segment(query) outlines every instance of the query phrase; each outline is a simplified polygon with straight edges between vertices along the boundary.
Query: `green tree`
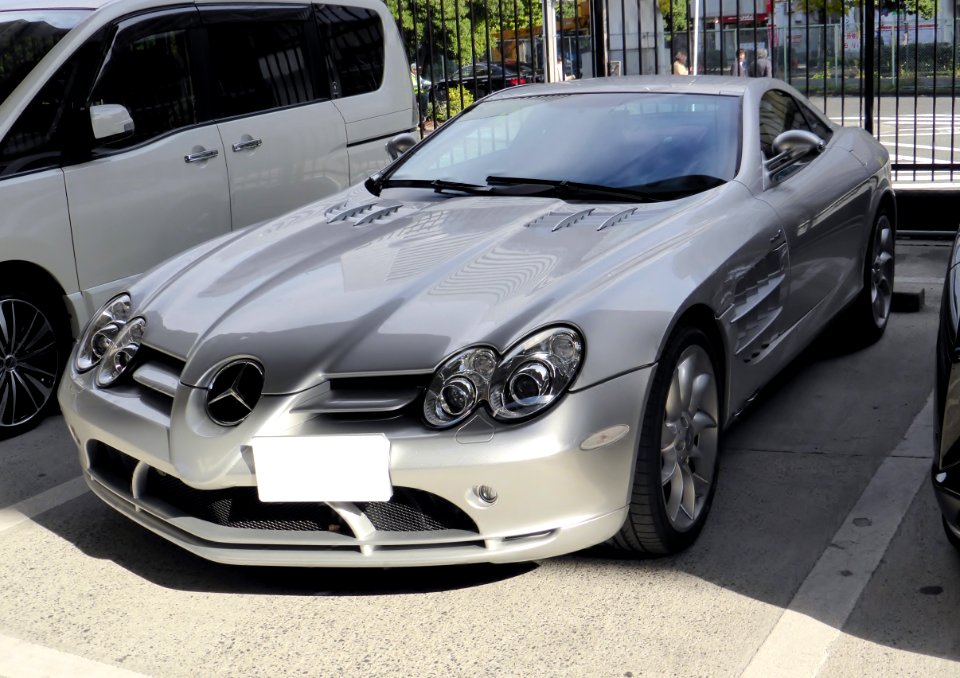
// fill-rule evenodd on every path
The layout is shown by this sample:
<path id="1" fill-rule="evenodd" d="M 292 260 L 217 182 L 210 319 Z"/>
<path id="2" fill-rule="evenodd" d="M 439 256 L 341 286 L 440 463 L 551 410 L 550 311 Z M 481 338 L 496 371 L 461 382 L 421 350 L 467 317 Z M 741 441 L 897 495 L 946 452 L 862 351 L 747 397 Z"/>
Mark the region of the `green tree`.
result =
<path id="1" fill-rule="evenodd" d="M 691 0 L 658 0 L 660 11 L 663 17 L 665 28 L 668 31 L 682 31 L 687 29 L 688 25 L 688 9 L 692 14 Z"/>
<path id="2" fill-rule="evenodd" d="M 385 0 L 403 33 L 408 52 L 408 58 L 420 64 L 426 63 L 432 53 L 434 62 L 438 62 L 445 57 L 462 65 L 476 59 L 484 59 L 497 42 L 496 36 L 503 30 L 513 31 L 516 25 L 521 31 L 533 24 L 535 33 L 541 22 L 542 9 L 541 0 Z"/>

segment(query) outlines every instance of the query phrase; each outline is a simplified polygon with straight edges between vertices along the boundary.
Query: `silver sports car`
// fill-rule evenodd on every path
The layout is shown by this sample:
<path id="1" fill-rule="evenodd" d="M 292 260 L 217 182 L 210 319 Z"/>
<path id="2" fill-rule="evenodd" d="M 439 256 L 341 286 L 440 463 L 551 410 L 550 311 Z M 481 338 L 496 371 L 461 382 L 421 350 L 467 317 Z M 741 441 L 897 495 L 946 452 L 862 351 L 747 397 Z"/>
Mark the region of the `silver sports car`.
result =
<path id="1" fill-rule="evenodd" d="M 554 556 L 604 542 L 630 553 L 667 554 L 690 546 L 704 525 L 714 494 L 723 429 L 763 386 L 838 314 L 863 342 L 880 338 L 888 319 L 893 285 L 895 209 L 887 152 L 863 130 L 835 126 L 788 85 L 771 79 L 649 77 L 606 79 L 521 87 L 497 93 L 471 107 L 363 184 L 270 222 L 207 243 L 161 265 L 99 310 L 78 343 L 58 395 L 89 485 L 110 506 L 170 541 L 208 559 L 241 565 L 394 566 L 516 561 Z M 388 146 L 399 155 L 413 140 L 396 138 Z"/>

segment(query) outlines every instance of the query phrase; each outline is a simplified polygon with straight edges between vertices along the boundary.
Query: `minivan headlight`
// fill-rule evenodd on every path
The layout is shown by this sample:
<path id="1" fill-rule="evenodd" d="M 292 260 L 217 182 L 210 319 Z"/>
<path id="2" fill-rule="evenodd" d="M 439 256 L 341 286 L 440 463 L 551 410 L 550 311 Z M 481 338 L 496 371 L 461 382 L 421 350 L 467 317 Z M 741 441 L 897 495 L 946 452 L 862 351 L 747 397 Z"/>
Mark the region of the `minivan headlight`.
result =
<path id="1" fill-rule="evenodd" d="M 98 365 L 110 348 L 125 324 L 129 321 L 131 312 L 131 300 L 128 294 L 122 294 L 115 297 L 102 306 L 88 324 L 79 341 L 75 361 L 75 367 L 78 372 L 83 373 Z"/>
<path id="2" fill-rule="evenodd" d="M 423 403 L 424 417 L 429 424 L 438 428 L 448 427 L 465 420 L 483 403 L 487 404 L 493 417 L 502 421 L 516 421 L 539 413 L 547 408 L 566 391 L 576 375 L 583 358 L 583 340 L 577 331 L 568 327 L 553 327 L 536 332 L 513 347 L 501 358 L 493 349 L 482 347 L 465 349 L 442 364 L 435 374 Z"/>

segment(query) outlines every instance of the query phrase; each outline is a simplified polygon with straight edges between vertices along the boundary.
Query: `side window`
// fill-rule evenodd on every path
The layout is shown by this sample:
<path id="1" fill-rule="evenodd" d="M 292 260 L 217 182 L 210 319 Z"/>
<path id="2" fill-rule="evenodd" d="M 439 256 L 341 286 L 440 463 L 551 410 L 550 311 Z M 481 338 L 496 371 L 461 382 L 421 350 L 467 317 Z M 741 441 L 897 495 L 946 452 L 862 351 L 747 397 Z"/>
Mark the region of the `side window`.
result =
<path id="1" fill-rule="evenodd" d="M 765 157 L 768 159 L 774 156 L 772 145 L 776 137 L 784 131 L 799 129 L 811 131 L 796 101 L 786 93 L 775 90 L 771 90 L 764 95 L 760 103 L 759 117 L 760 121 L 760 134 L 761 148 Z"/>
<path id="2" fill-rule="evenodd" d="M 89 132 L 81 128 L 89 119 L 82 104 L 102 54 L 104 36 L 102 32 L 88 41 L 48 80 L 12 126 L 0 144 L 0 177 L 26 172 L 42 170 L 60 166 L 64 161 L 65 144 L 87 138 Z"/>
<path id="3" fill-rule="evenodd" d="M 61 67 L 28 105 L 0 143 L 0 177 L 25 172 L 52 168 L 60 165 L 62 153 L 57 138 L 67 105 L 67 94 L 76 78 L 79 68 L 78 59 L 72 59 Z"/>
<path id="4" fill-rule="evenodd" d="M 816 114 L 806 106 L 802 104 L 798 104 L 808 124 L 810 130 L 816 134 L 827 143 L 829 141 L 833 133 L 828 126 L 824 124 Z"/>
<path id="5" fill-rule="evenodd" d="M 197 90 L 193 75 L 195 66 L 191 48 L 193 37 L 199 29 L 199 19 L 195 10 L 179 11 L 175 10 L 145 19 L 133 19 L 121 24 L 90 97 L 90 104 L 120 104 L 126 107 L 134 120 L 135 130 L 132 136 L 110 144 L 112 149 L 129 147 L 201 122 Z"/>
<path id="6" fill-rule="evenodd" d="M 203 18 L 207 30 L 214 73 L 214 104 L 217 117 L 229 117 L 255 113 L 329 98 L 325 76 L 321 79 L 316 76 L 316 60 L 311 57 L 310 48 L 313 43 L 309 32 L 314 31 L 309 8 L 260 8 L 251 10 L 237 9 L 204 11 Z"/>
<path id="7" fill-rule="evenodd" d="M 335 85 L 339 90 L 336 94 L 346 97 L 374 91 L 380 88 L 383 79 L 384 65 L 384 34 L 380 17 L 374 10 L 336 5 L 323 5 L 318 7 L 318 15 L 325 44 L 329 45 L 330 55 L 335 73 Z"/>

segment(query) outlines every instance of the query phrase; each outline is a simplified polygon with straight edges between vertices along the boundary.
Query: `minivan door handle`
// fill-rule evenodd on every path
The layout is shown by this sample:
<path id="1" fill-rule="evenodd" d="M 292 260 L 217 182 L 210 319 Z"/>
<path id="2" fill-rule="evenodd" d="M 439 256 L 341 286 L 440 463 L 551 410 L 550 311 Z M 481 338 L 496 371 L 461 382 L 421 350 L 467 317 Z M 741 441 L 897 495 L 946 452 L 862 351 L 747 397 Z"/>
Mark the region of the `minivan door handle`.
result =
<path id="1" fill-rule="evenodd" d="M 217 149 L 210 149 L 208 150 L 202 150 L 184 156 L 184 161 L 187 163 L 193 163 L 200 162 L 211 159 L 218 156 L 219 152 Z"/>
<path id="2" fill-rule="evenodd" d="M 235 143 L 231 147 L 234 152 L 240 152 L 242 151 L 256 148 L 262 145 L 262 139 L 256 138 L 254 139 L 250 139 Z"/>

